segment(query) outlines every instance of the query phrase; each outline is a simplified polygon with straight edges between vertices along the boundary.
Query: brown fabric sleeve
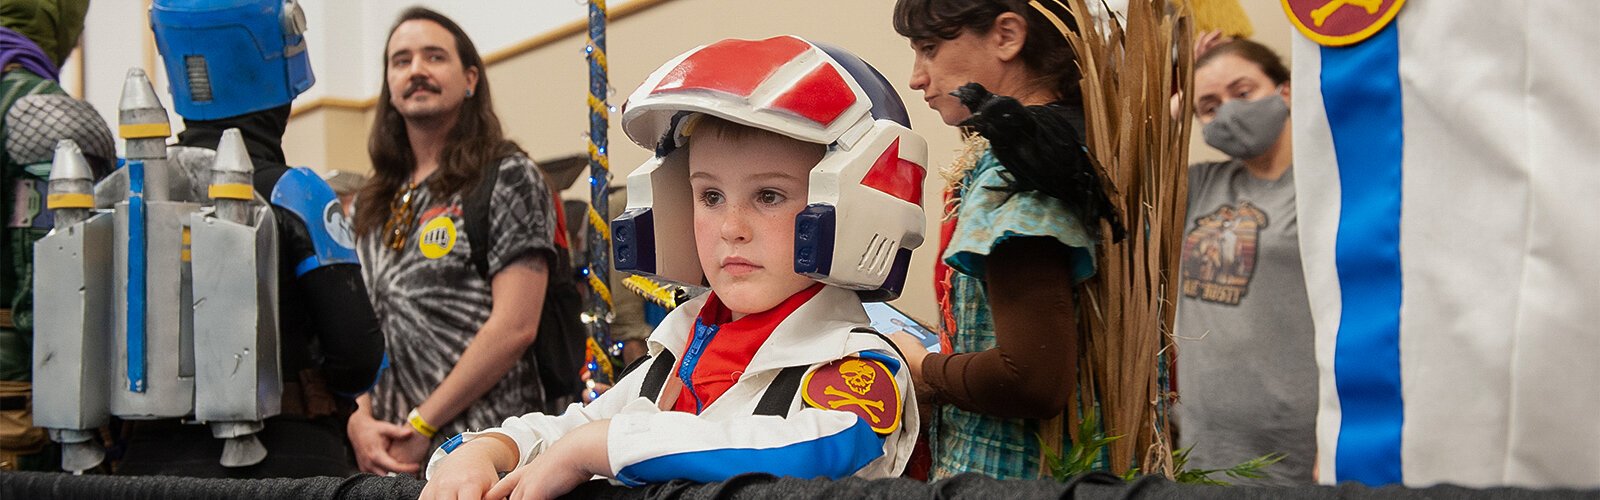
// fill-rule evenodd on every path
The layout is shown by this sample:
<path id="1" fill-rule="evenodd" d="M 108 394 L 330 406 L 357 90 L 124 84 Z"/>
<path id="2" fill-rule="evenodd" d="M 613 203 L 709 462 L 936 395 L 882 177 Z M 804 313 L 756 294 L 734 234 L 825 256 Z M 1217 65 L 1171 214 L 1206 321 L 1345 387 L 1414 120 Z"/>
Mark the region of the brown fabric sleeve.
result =
<path id="1" fill-rule="evenodd" d="M 988 256 L 986 287 L 998 345 L 984 352 L 952 354 L 931 354 L 922 361 L 922 383 L 933 402 L 950 404 L 965 410 L 1002 417 L 1049 418 L 1061 413 L 1075 390 L 1074 377 L 1077 368 L 1078 332 L 1072 292 L 1072 277 L 1068 248 L 1055 240 L 1039 237 L 1006 239 Z"/>

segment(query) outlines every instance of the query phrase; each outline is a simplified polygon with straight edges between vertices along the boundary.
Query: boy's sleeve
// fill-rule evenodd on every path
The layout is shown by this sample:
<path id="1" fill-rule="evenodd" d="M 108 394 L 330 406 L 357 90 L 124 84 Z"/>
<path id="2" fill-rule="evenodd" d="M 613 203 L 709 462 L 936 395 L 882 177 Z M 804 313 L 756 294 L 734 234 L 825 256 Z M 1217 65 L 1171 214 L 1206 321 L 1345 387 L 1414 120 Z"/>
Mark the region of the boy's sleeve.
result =
<path id="1" fill-rule="evenodd" d="M 892 477 L 902 472 L 916 436 L 915 402 L 907 370 L 901 370 L 898 358 L 873 351 L 812 367 L 805 377 L 788 417 L 748 415 L 717 421 L 682 412 L 627 412 L 611 417 L 607 451 L 618 481 L 631 486 L 685 479 L 698 482 L 718 482 L 740 474 L 755 472 L 803 478 Z"/>
<path id="2" fill-rule="evenodd" d="M 449 439 L 435 451 L 429 460 L 426 478 L 438 462 L 462 444 L 484 434 L 497 433 L 510 437 L 518 446 L 518 466 L 525 465 L 572 429 L 589 422 L 613 417 L 621 413 L 643 409 L 659 411 L 648 399 L 639 396 L 644 375 L 657 359 L 652 357 L 590 404 L 573 403 L 560 415 L 533 413 L 508 418 L 498 427 L 460 434 Z"/>

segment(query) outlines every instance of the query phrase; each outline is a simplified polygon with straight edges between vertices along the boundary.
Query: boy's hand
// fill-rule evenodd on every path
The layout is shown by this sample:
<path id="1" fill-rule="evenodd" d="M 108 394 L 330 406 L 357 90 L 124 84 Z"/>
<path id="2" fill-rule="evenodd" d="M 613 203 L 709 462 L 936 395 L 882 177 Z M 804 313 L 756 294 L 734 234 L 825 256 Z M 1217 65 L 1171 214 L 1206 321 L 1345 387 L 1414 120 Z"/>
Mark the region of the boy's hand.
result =
<path id="1" fill-rule="evenodd" d="M 499 478 L 494 464 L 490 456 L 482 448 L 470 446 L 474 444 L 484 445 L 488 440 L 480 440 L 466 443 L 439 461 L 432 471 L 430 479 L 421 494 L 420 499 L 466 499 L 477 500 L 485 497 L 485 493 L 492 487 Z"/>
<path id="2" fill-rule="evenodd" d="M 486 493 L 485 498 L 538 499 L 555 498 L 567 493 L 596 475 L 613 476 L 614 472 L 610 470 L 607 446 L 609 418 L 591 422 L 573 429 L 526 465 L 518 468 L 497 483 Z"/>

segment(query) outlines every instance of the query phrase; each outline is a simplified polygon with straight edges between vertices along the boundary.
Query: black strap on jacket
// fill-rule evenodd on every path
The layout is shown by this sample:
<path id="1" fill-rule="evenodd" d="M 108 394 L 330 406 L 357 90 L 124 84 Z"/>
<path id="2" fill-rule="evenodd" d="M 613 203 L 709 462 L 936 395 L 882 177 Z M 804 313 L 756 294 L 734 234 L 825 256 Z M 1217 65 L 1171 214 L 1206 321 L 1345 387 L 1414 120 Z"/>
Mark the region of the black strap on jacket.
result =
<path id="1" fill-rule="evenodd" d="M 785 367 L 770 383 L 752 413 L 756 415 L 768 415 L 786 418 L 802 381 L 810 365 Z M 640 396 L 656 403 L 676 360 L 670 351 L 663 350 L 659 361 L 652 365 L 646 375 L 640 390 Z M 885 336 L 875 330 L 868 328 L 856 328 L 851 331 L 857 333 L 870 333 L 880 338 L 904 359 L 898 348 Z M 625 376 L 649 357 L 645 357 L 637 361 L 624 372 Z"/>
<path id="2" fill-rule="evenodd" d="M 792 366 L 783 369 L 770 384 L 753 411 L 753 415 L 768 415 L 782 417 L 787 417 L 796 394 L 804 377 L 810 366 Z"/>
<path id="3" fill-rule="evenodd" d="M 810 366 L 796 366 L 783 369 L 769 385 L 754 411 L 754 415 L 770 415 L 782 417 L 787 417 L 792 402 L 796 394 L 801 390 L 800 385 Z M 868 328 L 856 328 L 851 331 L 857 333 L 870 333 L 880 338 L 904 359 L 904 355 L 899 350 L 888 338 L 875 330 Z"/>
<path id="4" fill-rule="evenodd" d="M 663 350 L 646 374 L 639 395 L 648 399 L 653 402 L 659 403 L 658 399 L 661 392 L 676 360 L 674 355 L 669 351 Z"/>
<path id="5" fill-rule="evenodd" d="M 794 366 L 783 369 L 771 383 L 754 410 L 753 414 L 786 417 L 794 397 L 809 366 Z M 669 351 L 663 350 L 656 361 L 650 367 L 641 386 L 639 396 L 646 398 L 653 402 L 659 403 L 659 397 L 676 361 L 675 356 Z M 630 373 L 648 357 L 632 364 L 624 374 Z"/>

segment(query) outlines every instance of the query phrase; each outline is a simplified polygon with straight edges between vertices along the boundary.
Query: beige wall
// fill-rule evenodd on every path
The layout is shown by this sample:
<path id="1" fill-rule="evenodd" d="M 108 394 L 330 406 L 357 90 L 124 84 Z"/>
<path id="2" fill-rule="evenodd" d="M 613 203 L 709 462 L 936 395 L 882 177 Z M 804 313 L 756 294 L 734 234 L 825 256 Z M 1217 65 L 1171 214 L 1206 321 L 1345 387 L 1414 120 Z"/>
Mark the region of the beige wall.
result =
<path id="1" fill-rule="evenodd" d="M 334 106 L 324 106 L 309 112 L 296 114 L 291 120 L 284 137 L 285 153 L 289 164 L 295 166 L 309 166 L 321 171 L 336 169 L 364 174 L 370 172 L 371 166 L 367 155 L 366 142 L 373 115 L 373 110 Z"/>
<path id="2" fill-rule="evenodd" d="M 925 187 L 928 243 L 916 251 L 904 296 L 894 304 L 929 324 L 936 317 L 931 274 L 937 243 L 937 221 L 943 184 L 936 172 L 950 161 L 960 144 L 955 130 L 946 126 L 922 102 L 920 93 L 904 87 L 910 73 L 911 53 L 907 43 L 890 28 L 891 0 L 836 0 L 760 2 L 729 0 L 668 0 L 612 22 L 607 33 L 611 83 L 615 90 L 610 103 L 616 107 L 655 67 L 687 49 L 722 38 L 762 38 L 778 34 L 793 34 L 846 47 L 871 63 L 897 85 L 911 115 L 913 127 L 928 139 L 931 166 Z M 498 62 L 488 72 L 498 112 L 509 134 L 537 159 L 585 151 L 587 71 L 581 52 L 585 36 L 577 34 Z M 371 113 L 331 105 L 296 114 L 285 142 L 290 163 L 363 172 L 371 170 L 364 153 Z M 1288 54 L 1288 28 L 1275 0 L 1244 0 L 1259 37 L 1284 54 Z M 647 158 L 649 153 L 628 141 L 621 131 L 617 113 L 611 119 L 611 163 L 619 180 Z"/>

